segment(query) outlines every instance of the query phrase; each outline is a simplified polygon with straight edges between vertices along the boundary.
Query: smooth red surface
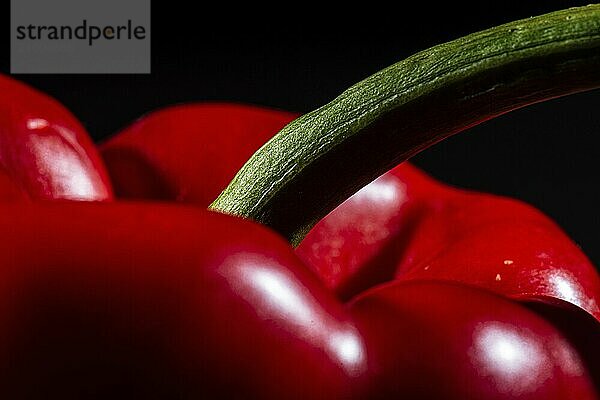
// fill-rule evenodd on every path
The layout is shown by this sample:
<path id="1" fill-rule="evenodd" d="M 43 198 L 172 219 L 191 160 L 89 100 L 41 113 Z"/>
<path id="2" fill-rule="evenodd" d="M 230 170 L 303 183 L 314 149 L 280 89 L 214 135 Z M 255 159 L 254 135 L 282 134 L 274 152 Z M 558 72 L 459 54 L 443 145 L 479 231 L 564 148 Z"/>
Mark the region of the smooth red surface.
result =
<path id="1" fill-rule="evenodd" d="M 323 280 L 326 286 L 345 299 L 376 284 L 392 280 L 396 265 L 403 257 L 405 248 L 410 242 L 413 231 L 426 211 L 424 205 L 428 198 L 436 202 L 441 188 L 437 183 L 413 166 L 405 163 L 379 178 L 352 196 L 318 223 L 297 248 L 297 254 L 311 266 Z"/>
<path id="2" fill-rule="evenodd" d="M 430 279 L 454 281 L 479 287 L 522 301 L 543 301 L 551 304 L 564 301 L 575 305 L 588 312 L 600 321 L 600 278 L 596 269 L 584 254 L 553 221 L 534 208 L 516 200 L 451 188 L 435 181 L 405 162 L 361 190 L 318 223 L 297 248 L 297 252 L 323 279 L 327 286 L 344 298 L 349 298 L 373 284 L 396 279 L 403 280 Z"/>
<path id="3" fill-rule="evenodd" d="M 24 84 L 0 74 L 0 166 L 13 182 L 32 199 L 107 200 L 113 198 L 110 183 L 102 161 L 94 145 L 80 122 L 66 109 L 54 99 Z"/>
<path id="4" fill-rule="evenodd" d="M 459 285 L 429 282 L 395 282 L 386 286 L 374 289 L 360 296 L 350 304 L 351 312 L 364 328 L 368 359 L 369 398 L 388 398 L 437 399 L 596 399 L 578 355 L 564 338 L 556 333 L 553 327 L 532 313 L 511 302 L 486 292 Z"/>
<path id="5" fill-rule="evenodd" d="M 0 391 L 5 398 L 47 396 L 67 398 L 130 396 L 148 398 L 294 398 L 595 399 L 590 374 L 599 382 L 594 333 L 600 325 L 590 317 L 583 325 L 575 305 L 597 318 L 598 275 L 583 254 L 552 221 L 533 208 L 516 201 L 448 188 L 406 163 L 394 169 L 352 197 L 317 225 L 296 251 L 275 234 L 255 223 L 201 210 L 218 195 L 238 169 L 259 146 L 293 118 L 294 114 L 232 104 L 196 104 L 167 108 L 140 119 L 103 145 L 102 152 L 120 198 L 160 199 L 194 204 L 102 203 L 1 204 L 0 228 L 5 234 L 0 249 Z M 13 173 L 30 164 L 6 163 L 4 154 L 0 174 L 0 199 L 31 195 L 16 186 L 35 178 L 35 172 Z M 29 144 L 11 149 L 13 158 L 29 160 Z M 80 169 L 63 169 L 63 181 L 76 181 Z M 48 129 L 38 120 L 28 125 L 33 131 Z M 506 297 L 523 301 L 533 312 Z"/>
<path id="6" fill-rule="evenodd" d="M 321 221 L 298 247 L 297 252 L 341 299 L 348 299 L 375 284 L 395 279 L 438 279 L 456 281 L 482 287 L 523 301 L 538 300 L 550 303 L 565 301 L 576 305 L 599 319 L 600 279 L 596 270 L 580 249 L 547 217 L 532 207 L 518 201 L 495 196 L 458 190 L 439 183 L 405 162 L 365 187 Z M 215 198 L 254 151 L 293 118 L 294 114 L 248 106 L 228 104 L 191 104 L 166 108 L 143 117 L 104 144 L 101 151 L 113 178 L 118 196 L 190 202 L 205 207 Z"/>
<path id="7" fill-rule="evenodd" d="M 236 173 L 253 153 L 297 115 L 292 113 L 247 105 L 208 103 L 197 103 L 169 107 L 148 114 L 124 129 L 102 145 L 101 152 L 112 179 L 117 197 L 135 199 L 159 199 L 194 203 L 207 207 L 229 183 Z"/>
<path id="8" fill-rule="evenodd" d="M 26 193 L 17 186 L 13 180 L 5 171 L 0 168 L 0 201 L 27 201 L 28 199 Z"/>
<path id="9" fill-rule="evenodd" d="M 0 216 L 0 232 L 11 232 L 0 243 L 0 350 L 2 378 L 0 389 L 7 398 L 45 396 L 66 398 L 132 396 L 147 398 L 199 397 L 290 398 L 479 398 L 512 399 L 516 398 L 579 399 L 595 398 L 584 367 L 560 334 L 538 316 L 505 299 L 470 288 L 437 283 L 400 283 L 368 292 L 346 307 L 298 259 L 287 243 L 260 225 L 188 206 L 135 203 L 56 202 L 36 204 L 3 204 Z"/>
<path id="10" fill-rule="evenodd" d="M 218 398 L 243 394 L 247 398 L 338 398 L 346 389 L 348 378 L 362 372 L 364 355 L 360 338 L 343 307 L 300 262 L 285 241 L 257 224 L 191 207 L 159 205 L 78 202 L 67 204 L 2 205 L 0 231 L 11 232 L 0 243 L 0 352 L 4 370 L 0 390 L 19 398 L 50 393 L 55 397 L 78 398 L 93 394 L 95 398 L 137 394 L 147 398 L 168 398 L 208 394 Z M 350 355 L 343 353 L 346 342 L 356 346 L 360 353 Z"/>

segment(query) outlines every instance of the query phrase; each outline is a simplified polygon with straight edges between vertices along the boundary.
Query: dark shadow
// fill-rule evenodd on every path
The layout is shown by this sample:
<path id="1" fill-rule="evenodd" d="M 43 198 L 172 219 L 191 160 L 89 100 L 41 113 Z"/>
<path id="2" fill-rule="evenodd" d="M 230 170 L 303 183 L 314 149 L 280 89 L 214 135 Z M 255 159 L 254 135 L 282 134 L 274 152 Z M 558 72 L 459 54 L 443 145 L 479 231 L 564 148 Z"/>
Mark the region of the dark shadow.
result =
<path id="1" fill-rule="evenodd" d="M 394 279 L 399 264 L 414 233 L 422 214 L 422 210 L 413 210 L 407 212 L 407 216 L 403 225 L 388 241 L 384 246 L 374 257 L 364 264 L 360 270 L 354 274 L 336 290 L 337 296 L 341 301 L 346 302 L 355 296 L 368 289 L 374 286 L 391 281 Z"/>
<path id="2" fill-rule="evenodd" d="M 109 149 L 102 151 L 102 156 L 105 162 L 113 187 L 116 197 L 126 199 L 139 199 L 172 200 L 175 198 L 175 191 L 169 184 L 167 179 L 142 155 L 133 149 L 121 148 Z"/>
<path id="3" fill-rule="evenodd" d="M 575 348 L 581 358 L 586 366 L 593 380 L 596 390 L 600 392 L 600 324 L 590 315 L 572 304 L 560 301 L 560 303 L 554 304 L 549 304 L 541 301 L 523 303 L 526 307 L 540 315 L 555 326 Z"/>

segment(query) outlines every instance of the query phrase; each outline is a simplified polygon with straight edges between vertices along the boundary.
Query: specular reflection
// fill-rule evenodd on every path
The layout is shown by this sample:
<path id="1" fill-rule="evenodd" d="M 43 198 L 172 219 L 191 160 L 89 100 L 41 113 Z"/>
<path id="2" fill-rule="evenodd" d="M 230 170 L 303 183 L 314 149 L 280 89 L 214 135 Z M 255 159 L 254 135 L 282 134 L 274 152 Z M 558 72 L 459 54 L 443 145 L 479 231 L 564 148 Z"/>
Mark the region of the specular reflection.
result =
<path id="1" fill-rule="evenodd" d="M 516 395 L 536 390 L 552 373 L 552 364 L 543 347 L 529 331 L 512 325 L 496 322 L 492 322 L 480 325 L 474 334 L 474 346 L 470 354 L 475 365 L 482 375 L 489 376 L 499 391 Z"/>
<path id="2" fill-rule="evenodd" d="M 354 196 L 355 201 L 363 201 L 369 203 L 375 203 L 398 204 L 404 201 L 406 196 L 406 185 L 402 182 L 396 179 L 389 177 L 383 177 L 377 179 L 361 189 Z"/>
<path id="3" fill-rule="evenodd" d="M 291 271 L 282 267 L 275 261 L 253 254 L 238 255 L 227 259 L 236 268 L 227 268 L 224 274 L 237 293 L 252 305 L 254 309 L 261 318 L 277 323 L 280 327 L 309 342 L 313 346 L 322 348 L 333 359 L 340 364 L 349 375 L 359 374 L 363 370 L 365 361 L 365 351 L 362 339 L 356 330 L 350 323 L 336 319 L 294 275 Z M 240 263 L 232 258 L 241 259 Z"/>
<path id="4" fill-rule="evenodd" d="M 94 186 L 94 177 L 89 176 L 89 172 L 85 164 L 73 150 L 69 146 L 65 146 L 61 138 L 54 135 L 30 135 L 28 139 L 28 144 L 31 149 L 31 154 L 36 156 L 36 163 L 40 176 L 45 176 L 47 179 L 46 184 L 49 190 L 58 195 L 68 195 L 70 198 L 83 200 L 97 197 L 97 192 Z M 27 125 L 37 126 L 37 129 L 42 129 L 43 123 L 39 120 L 30 120 Z M 52 175 L 48 175 L 48 171 L 52 171 Z"/>

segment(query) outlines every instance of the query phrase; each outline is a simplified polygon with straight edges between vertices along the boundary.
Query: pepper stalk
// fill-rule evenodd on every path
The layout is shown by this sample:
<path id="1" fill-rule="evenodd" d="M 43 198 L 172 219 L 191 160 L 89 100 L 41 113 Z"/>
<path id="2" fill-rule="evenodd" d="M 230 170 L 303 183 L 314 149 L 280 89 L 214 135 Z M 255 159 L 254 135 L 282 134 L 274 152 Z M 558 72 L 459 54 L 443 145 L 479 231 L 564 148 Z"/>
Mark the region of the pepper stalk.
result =
<path id="1" fill-rule="evenodd" d="M 386 68 L 351 87 L 331 102 L 291 122 L 254 154 L 209 208 L 218 211 L 252 219 L 268 226 L 285 236 L 293 245 L 297 245 L 318 221 L 356 191 L 396 165 L 437 142 L 485 121 L 521 107 L 550 99 L 600 87 L 600 4 L 567 9 L 502 25 L 432 47 Z"/>

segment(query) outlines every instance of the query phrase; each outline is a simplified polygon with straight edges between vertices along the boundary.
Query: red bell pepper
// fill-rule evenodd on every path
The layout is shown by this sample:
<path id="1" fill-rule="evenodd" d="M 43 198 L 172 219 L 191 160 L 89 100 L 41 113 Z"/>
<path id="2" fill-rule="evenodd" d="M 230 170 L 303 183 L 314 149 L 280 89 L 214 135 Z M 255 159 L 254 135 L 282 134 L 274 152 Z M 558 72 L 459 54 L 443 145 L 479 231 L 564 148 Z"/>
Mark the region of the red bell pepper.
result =
<path id="1" fill-rule="evenodd" d="M 107 173 L 98 152 L 81 123 L 66 109 L 54 99 L 24 84 L 0 74 L 0 199 L 13 198 L 14 190 L 4 189 L 9 186 L 21 188 L 22 195 L 35 199 L 108 200 L 112 199 L 112 191 Z"/>
<path id="2" fill-rule="evenodd" d="M 595 268 L 581 250 L 557 225 L 535 208 L 516 200 L 485 194 L 461 190 L 440 184 L 408 164 L 401 164 L 359 191 L 317 224 L 297 248 L 297 252 L 322 278 L 326 284 L 343 298 L 348 298 L 375 284 L 393 279 L 407 280 L 418 279 L 452 280 L 481 287 L 523 301 L 568 302 L 586 311 L 600 321 L 600 311 L 597 297 L 600 292 L 600 280 Z"/>
<path id="3" fill-rule="evenodd" d="M 565 338 L 543 319 L 513 303 L 483 291 L 441 283 L 394 283 L 368 292 L 346 307 L 299 261 L 285 241 L 257 224 L 191 207 L 129 203 L 4 204 L 0 228 L 11 233 L 0 243 L 2 299 L 0 351 L 4 374 L 1 389 L 7 398 L 26 398 L 51 393 L 53 397 L 111 397 L 118 393 L 153 398 L 187 397 L 334 398 L 361 398 L 407 394 L 429 398 L 566 398 L 575 393 L 582 399 L 596 398 L 586 368 Z"/>
<path id="4" fill-rule="evenodd" d="M 293 116 L 229 105 L 181 107 L 147 117 L 104 146 L 103 153 L 119 192 L 125 196 L 188 201 L 202 206 L 125 202 L 105 203 L 4 203 L 0 226 L 8 234 L 0 244 L 0 297 L 2 389 L 8 398 L 54 395 L 64 397 L 113 396 L 117 393 L 148 397 L 356 398 L 598 399 L 594 378 L 598 367 L 586 357 L 595 345 L 578 341 L 542 310 L 533 311 L 514 301 L 540 300 L 549 305 L 572 305 L 574 314 L 587 316 L 592 341 L 598 331 L 598 275 L 586 258 L 548 218 L 532 208 L 512 200 L 446 188 L 405 163 L 371 184 L 330 214 L 301 241 L 310 228 L 349 193 L 385 169 L 439 139 L 482 120 L 531 102 L 598 86 L 600 8 L 588 6 L 503 26 L 420 54 L 359 84 L 325 107 L 294 120 L 252 156 L 210 208 L 254 219 L 280 232 L 299 247 L 295 250 L 278 235 L 252 221 L 202 210 L 257 147 Z M 437 79 L 423 80 L 410 103 L 402 73 L 414 66 Z M 454 99 L 439 118 L 415 124 L 415 113 L 439 102 Z M 178 145 L 165 147 L 158 133 L 168 128 Z M 454 115 L 455 107 L 472 106 L 466 114 Z M 515 66 L 527 67 L 526 75 L 515 77 Z M 414 136 L 397 136 L 404 129 L 414 130 Z M 488 39 L 509 32 L 499 43 Z M 241 136 L 251 141 L 247 147 L 238 143 Z M 441 64 L 436 57 L 453 56 Z M 466 60 L 464 54 L 485 56 Z M 229 131 L 224 125 L 242 127 Z"/>
<path id="5" fill-rule="evenodd" d="M 518 201 L 485 194 L 467 192 L 444 186 L 408 164 L 402 164 L 361 190 L 316 225 L 298 247 L 297 252 L 342 299 L 347 299 L 373 285 L 393 278 L 396 272 L 399 279 L 422 278 L 450 279 L 479 286 L 522 300 L 545 299 L 551 302 L 563 300 L 574 304 L 600 319 L 598 307 L 594 299 L 600 291 L 600 282 L 595 268 L 577 246 L 547 217 L 534 208 Z M 116 135 L 103 145 L 102 154 L 115 181 L 117 193 L 124 198 L 161 199 L 194 203 L 205 207 L 230 181 L 240 164 L 292 118 L 290 113 L 231 104 L 195 104 L 165 109 L 148 115 Z M 164 131 L 169 131 L 169 146 L 164 146 Z M 202 158 L 197 157 L 198 148 L 207 149 Z M 529 241 L 514 241 L 515 234 Z"/>
<path id="6" fill-rule="evenodd" d="M 596 302 L 600 296 L 600 280 L 595 266 L 555 223 L 535 208 L 513 199 L 456 189 L 439 183 L 408 163 L 403 163 L 360 190 L 319 222 L 299 245 L 295 251 L 339 299 L 348 300 L 375 285 L 394 279 L 448 280 L 485 288 L 524 303 L 540 302 L 555 309 L 554 314 L 565 308 L 583 329 L 591 329 L 579 341 L 593 340 L 595 327 L 578 314 L 584 310 L 600 321 Z M 256 143 L 247 148 L 243 145 L 251 134 L 267 141 L 279 127 L 265 123 L 264 115 L 269 115 L 283 127 L 290 114 L 272 110 L 224 104 L 197 104 L 166 109 L 137 121 L 104 144 L 102 153 L 116 181 L 121 181 L 122 195 L 146 199 L 164 199 L 206 205 L 208 196 L 186 197 L 177 194 L 187 189 L 187 193 L 219 193 L 235 172 L 227 163 L 217 164 L 224 156 L 236 163 L 259 147 Z M 202 163 L 212 162 L 220 168 L 198 168 L 198 162 L 193 162 L 195 151 L 215 138 L 222 138 L 223 125 L 248 126 L 246 130 L 229 130 L 229 144 L 217 141 L 222 153 L 207 152 Z M 127 191 L 140 183 L 148 189 L 156 175 L 169 176 L 173 178 L 163 180 L 165 191 L 147 190 Z M 161 146 L 160 136 L 165 130 L 165 124 L 169 126 L 171 143 L 182 143 L 172 147 Z M 136 177 L 131 177 L 127 166 L 136 165 Z M 596 351 L 585 357 L 591 360 L 600 354 Z M 249 112 L 255 112 L 254 119 L 249 118 Z M 195 146 L 182 145 L 188 141 Z"/>
<path id="7" fill-rule="evenodd" d="M 198 204 L 206 208 L 227 185 L 249 157 L 263 144 L 298 115 L 292 113 L 239 104 L 209 104 L 200 103 L 174 106 L 148 114 L 112 137 L 100 147 L 118 198 L 167 200 Z M 168 131 L 168 146 L 164 143 Z"/>

